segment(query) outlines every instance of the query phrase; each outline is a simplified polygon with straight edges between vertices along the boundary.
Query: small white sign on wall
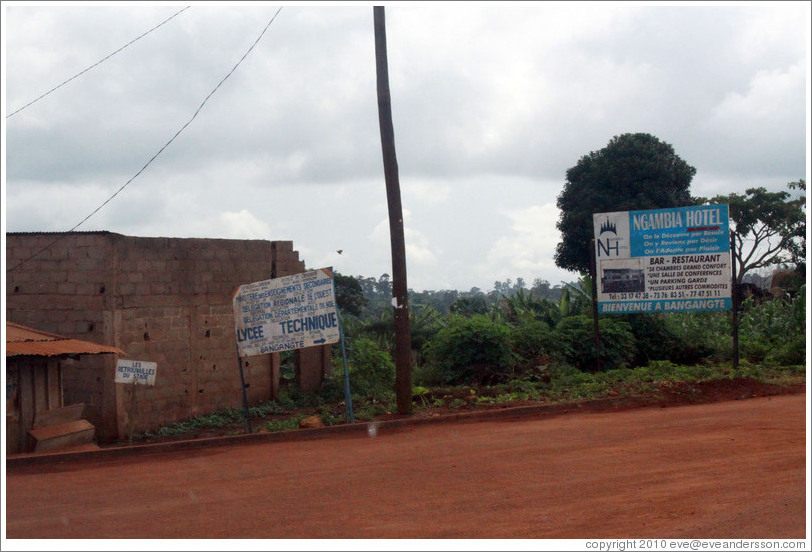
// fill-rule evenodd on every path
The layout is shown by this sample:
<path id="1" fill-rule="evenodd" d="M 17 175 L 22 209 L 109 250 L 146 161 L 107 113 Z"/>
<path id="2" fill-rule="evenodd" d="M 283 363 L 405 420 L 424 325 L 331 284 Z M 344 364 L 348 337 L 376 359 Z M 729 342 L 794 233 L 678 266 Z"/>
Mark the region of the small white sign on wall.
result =
<path id="1" fill-rule="evenodd" d="M 115 379 L 115 383 L 155 385 L 155 381 L 157 369 L 157 363 L 144 361 L 119 359 L 117 363 Z"/>

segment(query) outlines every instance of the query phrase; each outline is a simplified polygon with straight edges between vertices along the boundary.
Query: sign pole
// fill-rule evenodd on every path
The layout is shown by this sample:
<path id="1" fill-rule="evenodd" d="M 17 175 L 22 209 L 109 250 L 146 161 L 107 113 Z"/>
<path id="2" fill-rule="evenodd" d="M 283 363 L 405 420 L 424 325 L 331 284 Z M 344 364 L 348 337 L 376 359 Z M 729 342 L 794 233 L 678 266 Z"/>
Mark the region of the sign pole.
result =
<path id="1" fill-rule="evenodd" d="M 596 372 L 600 372 L 602 368 L 601 359 L 601 344 L 598 313 L 597 286 L 596 252 L 595 247 L 595 238 L 590 241 L 590 260 L 592 276 L 591 288 L 592 300 L 593 325 L 594 329 L 595 359 L 595 368 Z"/>
<path id="2" fill-rule="evenodd" d="M 114 382 L 117 384 L 125 384 L 131 386 L 129 392 L 129 402 L 126 408 L 126 430 L 129 444 L 132 445 L 134 431 L 140 416 L 136 387 L 139 385 L 149 385 L 154 386 L 156 377 L 157 367 L 157 363 L 147 361 L 118 359 L 116 363 L 116 369 Z"/>
<path id="3" fill-rule="evenodd" d="M 345 346 L 345 342 L 340 316 L 338 318 L 339 322 L 340 342 L 342 355 L 344 375 L 344 384 L 345 400 L 347 407 L 350 423 L 354 423 L 354 417 L 352 401 L 350 388 L 350 384 Z"/>
<path id="4" fill-rule="evenodd" d="M 345 340 L 343 332 L 343 326 L 341 321 L 341 317 L 337 302 L 337 295 L 335 285 L 335 279 L 333 276 L 333 297 L 335 298 L 336 306 L 337 320 L 339 332 L 344 374 L 344 382 L 345 402 L 347 407 L 348 415 L 350 423 L 354 423 L 354 417 L 351 394 L 347 360 L 345 346 Z"/>
<path id="5" fill-rule="evenodd" d="M 246 433 L 251 434 L 252 430 L 250 422 L 249 409 L 242 363 L 242 360 L 239 354 L 239 347 L 237 350 L 237 354 L 242 393 L 243 406 L 245 423 Z"/>
<path id="6" fill-rule="evenodd" d="M 739 340 L 738 301 L 737 276 L 736 257 L 735 247 L 736 243 L 733 231 L 730 231 L 730 248 L 732 275 L 731 280 L 731 295 L 732 317 L 733 343 L 733 371 L 737 370 L 739 362 Z"/>
<path id="7" fill-rule="evenodd" d="M 136 377 L 131 385 L 132 389 L 131 393 L 130 408 L 130 412 L 128 418 L 128 442 L 131 447 L 133 443 L 134 428 L 136 424 L 137 410 L 136 393 L 136 389 L 138 381 Z"/>

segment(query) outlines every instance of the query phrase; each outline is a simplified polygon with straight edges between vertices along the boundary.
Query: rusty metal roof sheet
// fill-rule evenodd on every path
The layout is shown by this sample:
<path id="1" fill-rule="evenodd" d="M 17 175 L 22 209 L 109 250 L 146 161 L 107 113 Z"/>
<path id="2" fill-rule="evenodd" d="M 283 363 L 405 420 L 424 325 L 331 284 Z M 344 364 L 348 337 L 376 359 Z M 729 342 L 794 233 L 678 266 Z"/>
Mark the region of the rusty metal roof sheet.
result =
<path id="1" fill-rule="evenodd" d="M 21 356 L 53 356 L 83 354 L 126 354 L 121 350 L 117 348 L 65 337 L 60 335 L 40 331 L 7 321 L 6 326 L 6 357 Z"/>

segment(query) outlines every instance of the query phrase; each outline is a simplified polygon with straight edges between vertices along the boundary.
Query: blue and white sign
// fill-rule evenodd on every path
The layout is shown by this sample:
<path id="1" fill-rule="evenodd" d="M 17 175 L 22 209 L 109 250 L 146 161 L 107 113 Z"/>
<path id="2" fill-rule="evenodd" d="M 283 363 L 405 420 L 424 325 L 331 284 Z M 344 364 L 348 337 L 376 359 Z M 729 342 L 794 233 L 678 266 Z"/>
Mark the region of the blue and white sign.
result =
<path id="1" fill-rule="evenodd" d="M 136 384 L 155 385 L 155 381 L 157 370 L 157 363 L 144 361 L 119 359 L 116 366 L 115 383 Z"/>
<path id="2" fill-rule="evenodd" d="M 341 338 L 335 298 L 332 268 L 323 268 L 316 270 L 239 286 L 234 295 L 233 304 L 239 353 L 240 357 L 253 356 L 338 342 Z"/>
<path id="3" fill-rule="evenodd" d="M 703 206 L 593 214 L 599 313 L 622 313 L 726 310 L 731 308 L 731 267 L 728 205 L 709 205 Z"/>

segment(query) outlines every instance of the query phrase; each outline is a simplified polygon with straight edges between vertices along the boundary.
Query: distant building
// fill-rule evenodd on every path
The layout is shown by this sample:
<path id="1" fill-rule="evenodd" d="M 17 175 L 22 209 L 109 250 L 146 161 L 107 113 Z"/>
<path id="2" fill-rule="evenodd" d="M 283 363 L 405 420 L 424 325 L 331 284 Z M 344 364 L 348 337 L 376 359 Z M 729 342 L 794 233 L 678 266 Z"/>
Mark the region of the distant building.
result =
<path id="1" fill-rule="evenodd" d="M 99 442 L 116 440 L 129 430 L 142 431 L 228 407 L 242 407 L 242 398 L 231 295 L 240 285 L 302 272 L 306 269 L 290 241 L 165 238 L 132 237 L 108 232 L 73 232 L 69 233 L 7 233 L 6 238 L 6 316 L 9 321 L 78 339 L 108 344 L 126 351 L 127 358 L 157 363 L 156 385 L 140 388 L 133 405 L 132 390 L 114 382 L 115 364 L 114 358 L 90 358 L 81 368 L 63 367 L 62 376 L 65 404 L 85 403 L 85 417 L 95 426 Z M 275 354 L 244 358 L 243 367 L 249 404 L 258 404 L 277 397 L 279 382 L 279 356 Z M 297 351 L 297 381 L 304 390 L 318 389 L 330 365 L 330 345 Z"/>

